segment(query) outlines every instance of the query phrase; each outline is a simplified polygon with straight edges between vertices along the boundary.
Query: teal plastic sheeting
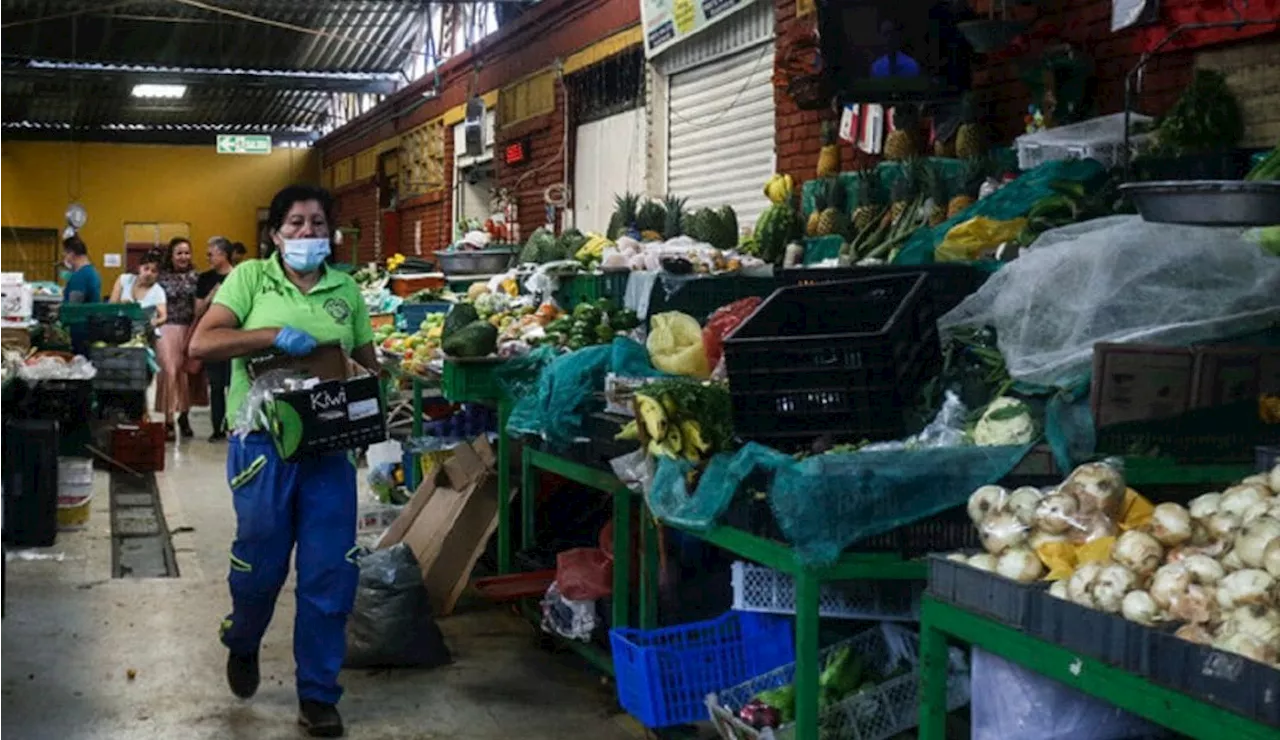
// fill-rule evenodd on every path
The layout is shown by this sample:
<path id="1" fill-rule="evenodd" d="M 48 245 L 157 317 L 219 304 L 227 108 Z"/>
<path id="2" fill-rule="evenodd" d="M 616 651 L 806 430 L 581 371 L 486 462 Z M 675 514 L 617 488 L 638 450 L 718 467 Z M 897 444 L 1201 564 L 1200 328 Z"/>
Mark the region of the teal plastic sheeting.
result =
<path id="1" fill-rule="evenodd" d="M 1105 177 L 1106 172 L 1103 164 L 1091 159 L 1048 162 L 1027 172 L 956 216 L 935 227 L 919 229 L 906 241 L 893 263 L 909 265 L 934 263 L 934 250 L 953 226 L 978 216 L 999 220 L 1007 220 L 1024 216 L 1038 200 L 1053 193 L 1052 183 L 1060 181 L 1091 182 Z"/>
<path id="2" fill-rule="evenodd" d="M 630 377 L 645 377 L 661 375 L 650 363 L 646 348 L 631 339 L 617 337 L 611 344 L 588 347 L 558 356 L 551 347 L 540 348 L 523 357 L 510 360 L 496 372 L 496 381 L 509 398 L 518 399 L 509 417 L 507 431 L 511 435 L 531 434 L 541 437 L 554 447 L 563 448 L 579 436 L 583 427 L 584 406 L 593 394 L 603 390 L 605 376 L 610 372 Z"/>
<path id="3" fill-rule="evenodd" d="M 798 461 L 768 447 L 751 442 L 733 455 L 719 455 L 711 460 L 692 494 L 685 485 L 688 462 L 661 459 L 647 499 L 656 516 L 672 524 L 695 530 L 709 529 L 721 518 L 747 478 L 760 471 L 773 474 L 767 495 L 773 514 L 800 561 L 812 565 L 832 564 L 843 550 L 861 540 L 934 515 L 965 503 L 975 488 L 1001 479 L 1013 470 L 1033 445 L 998 447 L 965 447 L 818 455 Z"/>

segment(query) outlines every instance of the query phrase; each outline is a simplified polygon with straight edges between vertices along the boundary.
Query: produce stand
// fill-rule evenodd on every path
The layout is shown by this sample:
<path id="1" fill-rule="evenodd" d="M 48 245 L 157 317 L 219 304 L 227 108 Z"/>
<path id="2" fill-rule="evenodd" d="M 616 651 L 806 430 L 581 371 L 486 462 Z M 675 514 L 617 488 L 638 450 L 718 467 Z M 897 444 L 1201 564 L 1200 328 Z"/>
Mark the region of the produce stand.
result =
<path id="1" fill-rule="evenodd" d="M 1224 738 L 1275 738 L 1276 730 L 1186 694 L 1153 683 L 1139 676 L 966 610 L 925 595 L 921 608 L 921 690 L 919 736 L 922 740 L 942 740 L 945 736 L 947 657 L 947 641 L 961 642 L 1010 660 L 1028 669 L 1190 737 L 1209 739 Z"/>

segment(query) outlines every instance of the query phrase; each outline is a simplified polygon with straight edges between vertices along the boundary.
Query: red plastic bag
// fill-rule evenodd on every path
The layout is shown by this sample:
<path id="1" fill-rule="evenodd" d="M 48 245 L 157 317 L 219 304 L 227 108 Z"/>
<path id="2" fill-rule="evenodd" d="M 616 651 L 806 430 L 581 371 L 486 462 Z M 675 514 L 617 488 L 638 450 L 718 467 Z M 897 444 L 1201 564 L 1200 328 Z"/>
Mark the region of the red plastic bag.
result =
<path id="1" fill-rule="evenodd" d="M 598 548 L 577 548 L 560 552 L 557 556 L 556 581 L 559 592 L 567 599 L 578 601 L 592 601 L 612 594 L 613 562 L 610 556 Z"/>
<path id="2" fill-rule="evenodd" d="M 723 353 L 723 339 L 755 311 L 764 299 L 757 297 L 748 297 L 726 305 L 716 310 L 709 318 L 703 330 L 703 343 L 707 356 L 709 366 L 714 368 L 718 365 Z"/>

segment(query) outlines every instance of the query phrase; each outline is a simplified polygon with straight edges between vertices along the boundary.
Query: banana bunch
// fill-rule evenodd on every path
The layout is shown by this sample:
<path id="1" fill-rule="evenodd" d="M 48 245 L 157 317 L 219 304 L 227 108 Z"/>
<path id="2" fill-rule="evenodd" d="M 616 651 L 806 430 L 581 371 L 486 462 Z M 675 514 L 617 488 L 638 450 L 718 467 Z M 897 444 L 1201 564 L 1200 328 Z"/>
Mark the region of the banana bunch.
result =
<path id="1" fill-rule="evenodd" d="M 579 250 L 575 253 L 574 258 L 585 264 L 601 262 L 604 249 L 609 246 L 613 246 L 613 242 L 605 237 L 597 234 L 590 234 L 588 239 Z"/>
<path id="2" fill-rule="evenodd" d="M 393 272 L 403 265 L 407 258 L 403 254 L 397 253 L 390 255 L 387 259 L 387 268 L 388 272 Z"/>
<path id="3" fill-rule="evenodd" d="M 778 204 L 789 203 L 794 191 L 794 184 L 792 176 L 788 174 L 775 173 L 764 186 L 763 191 L 765 195 L 771 203 Z"/>
<path id="4" fill-rule="evenodd" d="M 636 402 L 638 421 L 631 422 L 627 427 L 635 426 L 633 433 L 625 428 L 619 436 L 630 433 L 639 438 L 639 425 L 643 423 L 645 434 L 649 441 L 647 447 L 648 452 L 655 457 L 683 458 L 696 464 L 705 459 L 711 451 L 711 445 L 706 439 L 700 423 L 693 418 L 681 418 L 679 410 L 671 396 L 657 398 L 637 393 Z"/>

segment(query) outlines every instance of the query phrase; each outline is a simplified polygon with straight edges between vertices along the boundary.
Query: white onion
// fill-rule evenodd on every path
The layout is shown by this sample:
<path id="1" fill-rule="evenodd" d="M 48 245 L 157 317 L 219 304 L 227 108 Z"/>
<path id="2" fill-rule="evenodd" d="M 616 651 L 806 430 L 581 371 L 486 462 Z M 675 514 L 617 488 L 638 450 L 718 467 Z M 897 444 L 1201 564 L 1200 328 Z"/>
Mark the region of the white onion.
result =
<path id="1" fill-rule="evenodd" d="M 1185 556 L 1179 561 L 1190 573 L 1194 583 L 1206 585 L 1213 585 L 1219 582 L 1226 574 L 1224 567 L 1217 561 L 1207 555 L 1196 553 Z"/>
<path id="2" fill-rule="evenodd" d="M 1028 530 L 1012 513 L 1000 512 L 985 519 L 980 527 L 980 535 L 984 548 L 990 553 L 997 555 L 1010 548 L 1021 546 L 1026 542 L 1028 535 Z"/>
<path id="3" fill-rule="evenodd" d="M 1243 524 L 1247 525 L 1267 515 L 1271 508 L 1271 501 L 1261 501 L 1248 507 L 1244 512 L 1241 517 Z"/>
<path id="4" fill-rule="evenodd" d="M 1223 492 L 1222 498 L 1219 504 L 1219 512 L 1233 515 L 1237 517 L 1243 517 L 1245 511 L 1255 504 L 1264 501 L 1269 498 L 1269 489 L 1254 485 L 1236 485 Z"/>
<path id="5" fill-rule="evenodd" d="M 1222 510 L 1205 520 L 1205 525 L 1211 538 L 1218 540 L 1232 538 L 1242 525 L 1242 521 L 1238 515 L 1233 515 Z"/>
<path id="6" fill-rule="evenodd" d="M 1264 472 L 1251 475 L 1240 481 L 1239 485 L 1253 485 L 1266 487 L 1273 495 L 1277 492 L 1270 487 L 1270 480 L 1268 474 Z"/>
<path id="7" fill-rule="evenodd" d="M 1129 591 L 1135 586 L 1137 578 L 1132 571 L 1120 564 L 1112 563 L 1103 567 L 1091 585 L 1091 594 L 1096 605 L 1100 610 L 1111 613 L 1119 612 L 1125 595 Z"/>
<path id="8" fill-rule="evenodd" d="M 1255 604 L 1239 607 L 1231 611 L 1224 622 L 1220 634 L 1224 635 L 1237 634 L 1247 634 L 1274 648 L 1280 648 L 1280 612 L 1271 606 Z"/>
<path id="9" fill-rule="evenodd" d="M 1103 564 L 1096 562 L 1090 562 L 1077 567 L 1068 580 L 1066 589 L 1069 600 L 1085 606 L 1094 606 L 1093 599 L 1089 589 L 1103 568 Z"/>
<path id="10" fill-rule="evenodd" d="M 1059 580 L 1053 582 L 1049 589 L 1048 593 L 1053 597 L 1064 600 L 1069 600 L 1066 580 Z"/>
<path id="11" fill-rule="evenodd" d="M 1275 580 L 1265 571 L 1256 569 L 1246 569 L 1230 573 L 1220 581 L 1217 596 L 1218 602 L 1223 609 L 1230 609 L 1241 605 L 1267 603 L 1269 599 L 1268 592 Z"/>
<path id="12" fill-rule="evenodd" d="M 1182 626 L 1175 632 L 1175 636 L 1187 641 L 1200 644 L 1211 644 L 1213 640 L 1212 634 L 1201 624 L 1190 623 Z"/>
<path id="13" fill-rule="evenodd" d="M 1161 620 L 1160 608 L 1146 591 L 1136 590 L 1125 594 L 1121 606 L 1121 613 L 1127 619 L 1145 625 L 1150 626 Z"/>
<path id="14" fill-rule="evenodd" d="M 1270 542 L 1280 537 L 1280 520 L 1276 520 L 1269 517 L 1261 517 L 1244 527 L 1236 536 L 1234 551 L 1238 553 L 1241 561 L 1248 568 L 1260 568 L 1263 564 L 1263 558 L 1267 547 Z"/>
<path id="15" fill-rule="evenodd" d="M 1187 509 L 1176 503 L 1161 503 L 1154 508 L 1151 523 L 1151 533 L 1162 545 L 1169 546 L 1178 545 L 1191 539 L 1191 517 Z"/>
<path id="16" fill-rule="evenodd" d="M 1246 568 L 1240 558 L 1239 554 L 1233 549 L 1222 556 L 1220 561 L 1224 568 L 1229 572 L 1237 571 Z"/>
<path id="17" fill-rule="evenodd" d="M 987 553 L 982 553 L 971 557 L 968 562 L 970 566 L 984 571 L 993 572 L 995 571 L 997 561 L 995 556 Z"/>
<path id="18" fill-rule="evenodd" d="M 1214 623 L 1220 619 L 1220 611 L 1216 591 L 1213 586 L 1204 586 L 1191 584 L 1184 593 L 1174 595 L 1172 599 L 1168 610 L 1170 615 L 1176 619 L 1191 623 Z"/>
<path id="19" fill-rule="evenodd" d="M 1109 516 L 1101 512 L 1082 513 L 1080 518 L 1074 522 L 1073 527 L 1068 533 L 1069 539 L 1078 544 L 1082 544 L 1106 537 L 1114 537 L 1117 532 L 1115 521 Z"/>
<path id="20" fill-rule="evenodd" d="M 1079 507 L 1078 503 L 1073 497 L 1060 493 L 1056 493 L 1045 497 L 1038 505 L 1035 514 L 1035 523 L 1038 528 L 1048 533 L 1061 534 L 1068 530 L 1077 516 Z"/>
<path id="21" fill-rule="evenodd" d="M 1276 464 L 1270 471 L 1268 475 L 1268 487 L 1273 491 L 1280 495 L 1280 464 Z"/>
<path id="22" fill-rule="evenodd" d="M 969 499 L 967 507 L 968 514 L 975 525 L 980 525 L 989 516 L 1002 510 L 1007 502 L 1008 492 L 1003 487 L 995 485 L 986 485 L 975 490 Z"/>
<path id="23" fill-rule="evenodd" d="M 1161 567 L 1155 572 L 1148 590 L 1155 602 L 1163 609 L 1168 609 L 1174 597 L 1186 592 L 1191 584 L 1191 572 L 1182 564 L 1170 564 Z"/>
<path id="24" fill-rule="evenodd" d="M 1036 510 L 1043 496 L 1039 489 L 1033 487 L 1025 486 L 1016 489 L 1009 494 L 1007 509 L 1016 515 L 1023 524 L 1029 526 L 1034 524 Z"/>
<path id="25" fill-rule="evenodd" d="M 1280 578 L 1280 539 L 1273 539 L 1268 544 L 1264 552 L 1263 563 L 1263 567 L 1269 574 L 1275 578 Z"/>
<path id="26" fill-rule="evenodd" d="M 1037 580 L 1044 572 L 1044 567 L 1037 555 L 1032 551 L 1024 547 L 1009 548 L 998 558 L 996 568 L 998 574 L 1015 581 L 1026 583 Z"/>
<path id="27" fill-rule="evenodd" d="M 1238 654 L 1255 661 L 1269 664 L 1274 663 L 1277 653 L 1274 647 L 1266 644 L 1251 635 L 1243 633 L 1235 633 L 1213 641 L 1212 645 L 1215 649 Z"/>
<path id="28" fill-rule="evenodd" d="M 1222 494 L 1214 492 L 1201 495 L 1191 500 L 1188 505 L 1189 514 L 1194 519 L 1206 519 L 1218 512 L 1219 507 Z"/>
<path id="29" fill-rule="evenodd" d="M 1074 469 L 1060 488 L 1061 492 L 1071 495 L 1077 499 L 1081 511 L 1088 512 L 1098 511 L 1111 515 L 1117 512 L 1123 500 L 1126 488 L 1122 475 L 1117 469 L 1104 463 L 1087 463 Z"/>
<path id="30" fill-rule="evenodd" d="M 1115 543 L 1112 550 L 1112 557 L 1117 562 L 1140 575 L 1149 575 L 1159 568 L 1164 556 L 1163 548 L 1155 538 L 1144 532 L 1133 530 L 1123 533 Z"/>
<path id="31" fill-rule="evenodd" d="M 964 563 L 968 563 L 969 556 L 962 552 L 954 552 L 946 556 L 946 560 L 953 561 Z"/>

